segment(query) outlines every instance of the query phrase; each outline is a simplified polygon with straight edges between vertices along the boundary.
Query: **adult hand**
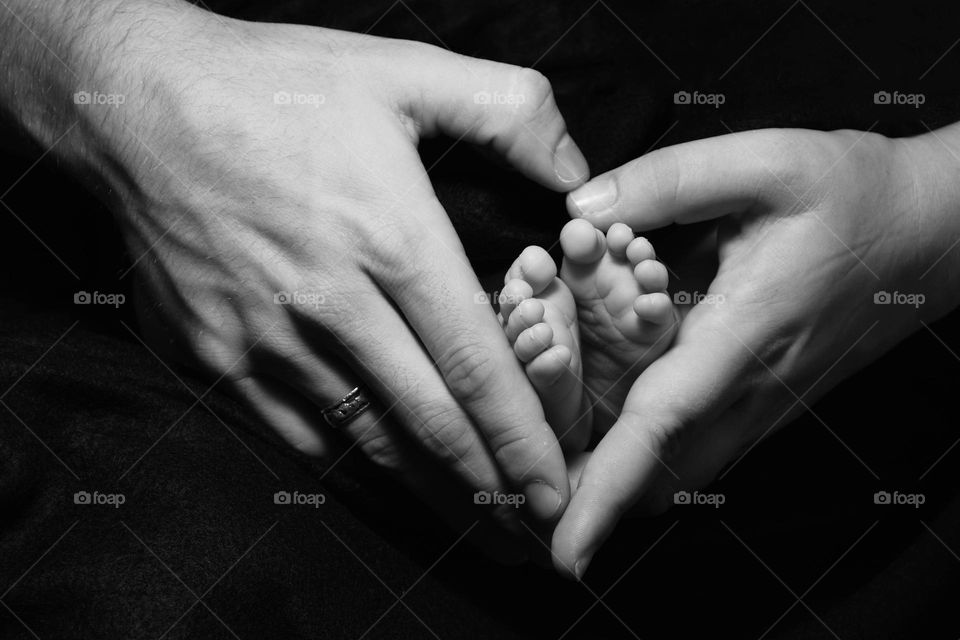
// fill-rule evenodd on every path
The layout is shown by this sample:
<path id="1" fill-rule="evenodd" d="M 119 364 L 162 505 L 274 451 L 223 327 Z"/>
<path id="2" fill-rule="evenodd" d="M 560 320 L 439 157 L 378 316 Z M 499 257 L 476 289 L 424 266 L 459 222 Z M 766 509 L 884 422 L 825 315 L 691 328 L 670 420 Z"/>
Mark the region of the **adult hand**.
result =
<path id="1" fill-rule="evenodd" d="M 619 220 L 639 230 L 718 219 L 717 250 L 719 265 L 703 301 L 687 310 L 674 347 L 642 373 L 631 388 L 620 418 L 587 460 L 569 506 L 554 532 L 553 547 L 557 569 L 579 577 L 623 513 L 636 503 L 651 513 L 668 509 L 675 491 L 701 487 L 761 438 L 786 424 L 842 379 L 869 363 L 925 322 L 937 318 L 957 304 L 957 251 L 953 251 L 958 232 L 957 195 L 958 133 L 955 128 L 903 141 L 856 131 L 761 130 L 693 142 L 655 151 L 595 179 L 567 197 L 570 214 L 584 217 L 602 229 Z"/>
<path id="2" fill-rule="evenodd" d="M 572 189 L 587 179 L 587 164 L 567 133 L 546 78 L 532 70 L 460 56 L 433 46 L 302 26 L 247 23 L 223 19 L 180 2 L 90 2 L 38 9 L 28 0 L 11 3 L 31 32 L 51 32 L 50 17 L 76 10 L 87 16 L 56 58 L 78 68 L 53 83 L 65 96 L 85 90 L 95 98 L 70 105 L 80 122 L 57 152 L 104 183 L 140 277 L 141 319 L 152 342 L 166 354 L 186 356 L 243 397 L 256 414 L 302 451 L 323 456 L 334 452 L 334 435 L 319 413 L 360 383 L 370 388 L 380 403 L 341 430 L 375 462 L 402 473 L 412 486 L 427 490 L 440 467 L 476 491 L 526 494 L 526 508 L 540 524 L 558 518 L 570 494 L 561 450 L 464 254 L 463 248 L 435 194 L 415 148 L 421 137 L 442 133 L 492 148 L 530 178 L 557 192 Z M 430 470 L 410 463 L 403 452 L 411 441 L 430 455 Z M 493 509 L 503 521 L 515 521 L 516 508 L 503 504 Z M 400 427 L 391 429 L 381 419 L 387 409 Z M 98 102 L 98 95 L 124 98 Z"/>

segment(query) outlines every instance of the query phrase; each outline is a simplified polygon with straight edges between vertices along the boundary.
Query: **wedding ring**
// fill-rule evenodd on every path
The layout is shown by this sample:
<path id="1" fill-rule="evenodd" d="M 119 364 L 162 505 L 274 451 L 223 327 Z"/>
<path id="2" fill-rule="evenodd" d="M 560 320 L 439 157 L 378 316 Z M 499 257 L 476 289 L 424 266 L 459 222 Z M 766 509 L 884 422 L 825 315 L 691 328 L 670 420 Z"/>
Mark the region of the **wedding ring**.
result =
<path id="1" fill-rule="evenodd" d="M 327 423 L 334 428 L 340 428 L 352 421 L 370 407 L 370 400 L 368 399 L 360 386 L 357 386 L 337 402 L 322 410 L 322 414 Z"/>

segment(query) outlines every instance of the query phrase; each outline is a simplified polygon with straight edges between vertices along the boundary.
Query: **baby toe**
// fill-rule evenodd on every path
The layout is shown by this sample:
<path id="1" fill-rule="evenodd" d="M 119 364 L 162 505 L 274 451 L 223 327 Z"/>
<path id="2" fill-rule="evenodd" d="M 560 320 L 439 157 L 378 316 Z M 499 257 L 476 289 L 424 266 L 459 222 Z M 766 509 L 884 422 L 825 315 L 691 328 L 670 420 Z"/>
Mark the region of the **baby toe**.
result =
<path id="1" fill-rule="evenodd" d="M 552 345 L 554 333 L 552 328 L 547 324 L 541 322 L 526 329 L 519 334 L 514 346 L 514 350 L 518 358 L 525 363 L 529 362 Z"/>
<path id="2" fill-rule="evenodd" d="M 614 223 L 609 229 L 606 235 L 606 239 L 609 253 L 619 258 L 625 258 L 627 248 L 634 239 L 633 231 L 626 224 L 620 223 Z"/>
<path id="3" fill-rule="evenodd" d="M 573 375 L 570 367 L 573 359 L 573 355 L 569 348 L 563 345 L 554 345 L 533 358 L 526 366 L 525 370 L 532 384 L 539 390 L 544 390 L 557 383 L 565 373 Z"/>
<path id="4" fill-rule="evenodd" d="M 666 289 L 669 281 L 669 276 L 665 266 L 661 263 L 652 259 L 639 262 L 634 269 L 634 275 L 643 292 L 649 292 L 662 291 Z"/>
<path id="5" fill-rule="evenodd" d="M 560 243 L 566 258 L 574 263 L 587 264 L 599 261 L 606 249 L 604 234 L 584 219 L 575 219 L 566 224 L 560 234 Z"/>
<path id="6" fill-rule="evenodd" d="M 637 237 L 629 243 L 626 249 L 626 255 L 628 260 L 635 265 L 645 260 L 651 260 L 657 258 L 652 244 L 645 237 Z"/>
<path id="7" fill-rule="evenodd" d="M 498 302 L 501 316 L 504 322 L 508 322 L 514 311 L 520 303 L 534 295 L 532 288 L 528 283 L 520 279 L 510 279 L 504 286 L 498 298 Z"/>
<path id="8" fill-rule="evenodd" d="M 663 292 L 655 292 L 657 293 L 646 294 L 638 296 L 634 302 L 634 310 L 639 317 L 643 320 L 657 324 L 665 324 L 671 321 L 674 317 L 674 306 L 668 295 Z"/>
<path id="9" fill-rule="evenodd" d="M 557 269 L 553 259 L 542 247 L 534 246 L 528 246 L 514 262 L 507 274 L 506 279 L 520 279 L 528 283 L 532 288 L 534 295 L 541 293 L 553 280 L 557 274 Z"/>
<path id="10" fill-rule="evenodd" d="M 519 303 L 514 313 L 511 314 L 506 326 L 506 334 L 510 342 L 515 342 L 520 334 L 527 329 L 543 321 L 545 310 L 542 302 L 534 298 L 526 299 Z"/>

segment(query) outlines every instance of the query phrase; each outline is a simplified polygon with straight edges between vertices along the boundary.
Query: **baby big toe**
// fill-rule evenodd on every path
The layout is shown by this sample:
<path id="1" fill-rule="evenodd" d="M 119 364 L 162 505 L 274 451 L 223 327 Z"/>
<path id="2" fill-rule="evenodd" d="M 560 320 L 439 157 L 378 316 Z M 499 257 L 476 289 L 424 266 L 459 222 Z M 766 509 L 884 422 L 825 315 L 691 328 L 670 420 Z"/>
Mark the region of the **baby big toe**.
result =
<path id="1" fill-rule="evenodd" d="M 576 219 L 567 223 L 562 230 L 560 236 L 560 241 L 565 257 L 572 262 L 580 264 L 589 264 L 599 261 L 606 250 L 606 245 L 604 234 L 584 219 Z"/>
<path id="2" fill-rule="evenodd" d="M 542 247 L 534 246 L 528 246 L 513 263 L 506 276 L 506 280 L 520 279 L 526 282 L 531 286 L 534 295 L 538 295 L 549 286 L 558 273 L 554 260 Z"/>
<path id="3" fill-rule="evenodd" d="M 674 306 L 667 293 L 661 292 L 657 292 L 638 296 L 634 303 L 634 311 L 640 318 L 646 321 L 657 324 L 665 324 L 673 320 L 674 314 Z"/>

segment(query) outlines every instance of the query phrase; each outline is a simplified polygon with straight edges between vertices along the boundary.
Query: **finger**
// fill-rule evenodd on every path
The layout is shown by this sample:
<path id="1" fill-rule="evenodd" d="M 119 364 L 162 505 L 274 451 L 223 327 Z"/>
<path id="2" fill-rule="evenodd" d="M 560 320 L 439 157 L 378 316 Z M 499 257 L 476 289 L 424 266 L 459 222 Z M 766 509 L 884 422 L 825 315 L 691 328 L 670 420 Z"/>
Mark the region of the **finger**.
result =
<path id="1" fill-rule="evenodd" d="M 253 359 L 256 367 L 275 381 L 281 381 L 287 393 L 284 400 L 289 403 L 309 403 L 304 411 L 308 413 L 313 430 L 329 437 L 335 435 L 343 438 L 379 467 L 393 470 L 399 466 L 403 457 L 400 429 L 387 430 L 385 416 L 391 407 L 382 405 L 367 388 L 362 376 L 353 372 L 335 355 L 320 349 L 304 348 L 292 354 L 267 343 L 264 353 L 253 353 Z M 338 403 L 358 386 L 371 405 L 348 422 L 335 427 L 327 423 L 322 411 Z"/>
<path id="2" fill-rule="evenodd" d="M 458 532 L 468 532 L 466 540 L 490 558 L 499 563 L 512 566 L 525 562 L 528 558 L 526 537 L 529 531 L 521 525 L 507 530 L 503 528 L 502 521 L 492 518 L 487 507 L 477 504 L 479 494 L 464 486 L 449 470 L 439 466 L 414 443 L 400 440 L 399 455 L 395 455 L 397 466 L 387 469 L 409 491 L 425 504 L 452 530 Z M 392 423 L 388 415 L 384 428 L 388 431 L 403 432 L 399 425 Z"/>
<path id="3" fill-rule="evenodd" d="M 644 515 L 658 515 L 673 505 L 676 492 L 682 490 L 692 491 L 708 485 L 718 477 L 722 478 L 735 467 L 760 441 L 787 425 L 804 411 L 807 403 L 797 401 L 797 397 L 784 380 L 775 379 L 772 388 L 745 396 L 725 411 L 705 429 L 698 431 L 670 465 L 675 474 L 661 472 L 651 488 L 641 495 L 635 510 Z M 807 396 L 812 403 L 816 398 Z"/>
<path id="4" fill-rule="evenodd" d="M 437 367 L 448 392 L 435 394 L 434 406 L 443 398 L 444 411 L 463 425 L 474 424 L 483 438 L 478 445 L 485 450 L 490 450 L 510 485 L 524 492 L 528 509 L 537 520 L 552 521 L 570 496 L 562 454 L 555 436 L 546 421 L 540 404 L 492 310 L 488 307 L 470 303 L 480 285 L 467 264 L 457 261 L 450 263 L 435 253 L 426 255 L 419 265 L 414 279 L 403 283 L 387 282 L 386 287 L 420 338 Z M 438 298 L 437 291 L 448 293 Z"/>
<path id="5" fill-rule="evenodd" d="M 798 198 L 803 192 L 790 186 L 807 163 L 797 161 L 799 154 L 788 137 L 775 130 L 759 130 L 704 139 L 656 150 L 593 179 L 567 196 L 567 206 L 570 216 L 585 218 L 599 228 L 606 229 L 615 222 L 624 222 L 636 230 L 652 229 L 674 223 L 693 223 L 762 206 L 782 197 Z"/>
<path id="6" fill-rule="evenodd" d="M 381 318 L 390 315 L 389 326 L 380 327 L 350 347 L 371 370 L 394 372 L 401 368 L 410 379 L 426 381 L 414 391 L 407 421 L 411 424 L 429 424 L 429 431 L 475 456 L 481 451 L 491 451 L 508 484 L 525 494 L 527 511 L 537 520 L 551 522 L 558 516 L 570 495 L 561 448 L 546 420 L 540 402 L 519 363 L 490 305 L 476 302 L 482 290 L 445 211 L 435 197 L 428 182 L 409 177 L 409 200 L 404 207 L 409 224 L 397 231 L 394 244 L 367 258 L 366 269 L 398 307 L 409 328 L 392 308 L 367 317 Z M 427 353 L 412 348 L 418 337 Z M 412 166 L 413 157 L 408 164 L 398 161 L 398 166 Z M 352 340 L 362 335 L 352 330 Z"/>
<path id="7" fill-rule="evenodd" d="M 669 464 L 673 473 L 661 471 L 640 496 L 632 510 L 636 514 L 646 516 L 658 516 L 674 505 L 676 492 L 683 490 L 692 491 L 707 486 L 732 462 L 748 449 L 753 436 L 745 426 L 756 424 L 757 415 L 745 409 L 738 402 L 736 407 L 731 407 L 706 428 L 699 430 Z"/>
<path id="8" fill-rule="evenodd" d="M 585 158 L 568 133 L 565 122 L 557 107 L 550 83 L 539 71 L 460 55 L 432 47 L 419 47 L 406 58 L 396 78 L 401 107 L 429 134 L 438 131 L 479 144 L 489 145 L 525 175 L 550 189 L 565 192 L 582 184 L 588 178 L 589 170 Z"/>
<path id="9" fill-rule="evenodd" d="M 330 455 L 336 448 L 331 434 L 318 427 L 318 412 L 315 405 L 303 396 L 293 393 L 287 385 L 268 376 L 252 375 L 239 379 L 225 380 L 228 390 L 253 411 L 256 416 L 296 449 L 306 454 L 324 458 Z"/>
<path id="10" fill-rule="evenodd" d="M 389 467 L 402 463 L 398 438 L 413 442 L 426 453 L 432 464 L 447 471 L 472 492 L 511 493 L 511 488 L 469 417 L 453 397 L 429 356 L 396 309 L 375 290 L 364 292 L 353 283 L 350 331 L 335 337 L 325 324 L 333 321 L 308 309 L 292 307 L 294 322 L 306 338 L 300 342 L 329 345 L 343 362 L 350 364 L 345 373 L 332 374 L 328 364 L 292 355 L 287 356 L 288 378 L 321 408 L 335 403 L 358 384 L 366 386 L 402 429 L 402 434 L 387 432 L 386 425 L 367 412 L 339 429 L 348 437 L 361 446 L 365 455 L 382 466 Z M 492 504 L 485 508 L 508 530 L 520 531 L 517 510 L 510 504 Z M 338 306 L 339 294 L 332 293 L 326 298 L 330 306 Z"/>
<path id="11" fill-rule="evenodd" d="M 404 439 L 402 429 L 391 421 L 377 401 L 355 419 L 335 431 L 322 417 L 321 409 L 334 403 L 348 393 L 347 384 L 355 384 L 341 364 L 333 364 L 327 355 L 328 367 L 315 358 L 313 367 L 292 366 L 289 359 L 279 372 L 283 378 L 262 374 L 238 381 L 238 388 L 248 400 L 252 400 L 257 414 L 302 452 L 326 457 L 329 471 L 355 447 L 376 466 L 393 477 L 432 509 L 455 531 L 469 531 L 468 540 L 490 558 L 507 565 L 521 564 L 527 558 L 518 537 L 526 531 L 518 525 L 511 536 L 478 510 L 469 490 L 447 469 L 439 467 L 411 442 Z M 346 442 L 338 442 L 338 436 L 345 436 Z M 314 440 L 323 444 L 315 447 Z"/>
<path id="12" fill-rule="evenodd" d="M 677 474 L 670 464 L 686 450 L 687 440 L 701 429 L 709 429 L 713 419 L 735 400 L 754 360 L 750 351 L 728 327 L 734 326 L 715 308 L 693 310 L 681 327 L 675 346 L 640 375 L 628 395 L 621 416 L 597 446 L 584 469 L 567 509 L 557 526 L 553 540 L 556 568 L 579 579 L 598 548 L 611 532 L 621 516 L 650 486 L 659 473 Z"/>

